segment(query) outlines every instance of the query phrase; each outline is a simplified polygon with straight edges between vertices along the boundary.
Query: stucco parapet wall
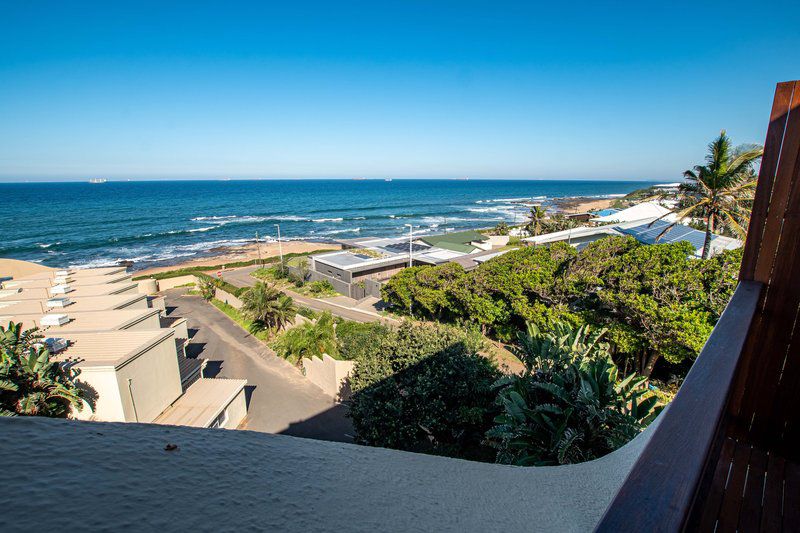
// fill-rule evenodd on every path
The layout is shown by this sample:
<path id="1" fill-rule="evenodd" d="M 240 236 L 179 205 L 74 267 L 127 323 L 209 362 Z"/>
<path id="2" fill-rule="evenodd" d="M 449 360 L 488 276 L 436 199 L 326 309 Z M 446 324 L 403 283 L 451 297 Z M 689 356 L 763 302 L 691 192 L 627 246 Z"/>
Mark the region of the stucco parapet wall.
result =
<path id="1" fill-rule="evenodd" d="M 66 530 L 113 530 L 208 531 L 258 530 L 299 532 L 318 531 L 591 531 L 612 499 L 652 431 L 648 431 L 627 446 L 602 459 L 581 465 L 541 468 L 523 468 L 471 462 L 391 450 L 244 431 L 227 431 L 138 424 L 97 423 L 21 417 L 0 419 L 0 468 L 3 472 L 5 503 L 0 520 L 1 531 Z M 64 491 L 64 479 L 84 490 Z M 179 446 L 175 451 L 164 451 L 167 443 Z"/>

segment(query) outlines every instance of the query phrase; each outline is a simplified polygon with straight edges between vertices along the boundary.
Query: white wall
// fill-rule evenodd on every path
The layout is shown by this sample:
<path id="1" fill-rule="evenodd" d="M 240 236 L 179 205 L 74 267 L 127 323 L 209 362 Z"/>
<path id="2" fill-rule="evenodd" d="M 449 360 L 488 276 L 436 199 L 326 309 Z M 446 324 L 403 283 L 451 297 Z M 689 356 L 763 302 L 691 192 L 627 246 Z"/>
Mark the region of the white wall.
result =
<path id="1" fill-rule="evenodd" d="M 228 420 L 223 428 L 228 429 L 236 429 L 244 420 L 247 414 L 247 410 L 245 393 L 245 389 L 242 389 L 226 408 L 228 416 Z"/>
<path id="2" fill-rule="evenodd" d="M 340 397 L 340 393 L 345 385 L 355 365 L 354 361 L 344 361 L 336 360 L 324 353 L 322 359 L 317 357 L 307 358 L 303 358 L 302 362 L 305 375 L 309 380 L 320 388 L 327 394 L 338 400 L 347 399 Z M 347 395 L 345 386 L 345 396 Z"/>
<path id="3" fill-rule="evenodd" d="M 170 335 L 138 357 L 117 369 L 117 380 L 126 420 L 130 422 L 138 420 L 140 422 L 151 422 L 182 394 L 181 384 L 174 337 Z M 132 401 L 128 386 L 128 378 L 132 380 L 131 385 L 133 396 Z"/>
<path id="4" fill-rule="evenodd" d="M 71 415 L 80 420 L 91 420 L 125 422 L 126 420 L 115 371 L 111 368 L 89 368 L 81 369 L 81 373 L 77 381 L 78 385 L 96 395 L 98 400 L 93 411 L 86 404 L 81 411 L 73 410 Z"/>

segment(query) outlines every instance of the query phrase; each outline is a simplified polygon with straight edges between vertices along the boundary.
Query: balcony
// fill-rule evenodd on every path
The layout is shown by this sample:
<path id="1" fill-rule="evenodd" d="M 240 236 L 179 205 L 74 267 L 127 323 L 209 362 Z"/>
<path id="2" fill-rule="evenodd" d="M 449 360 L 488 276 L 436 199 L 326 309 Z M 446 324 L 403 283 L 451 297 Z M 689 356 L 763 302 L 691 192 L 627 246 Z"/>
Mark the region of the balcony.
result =
<path id="1" fill-rule="evenodd" d="M 672 404 L 648 430 L 621 449 L 601 459 L 578 465 L 538 468 L 511 467 L 277 435 L 132 424 L 105 424 L 33 418 L 0 419 L 0 452 L 6 500 L 0 523 L 2 530 L 86 529 L 211 530 L 256 529 L 291 531 L 465 531 L 684 531 L 781 531 L 800 527 L 800 413 L 797 400 L 800 387 L 800 354 L 794 337 L 800 297 L 800 82 L 786 82 L 777 86 L 740 279 L 739 287 Z"/>

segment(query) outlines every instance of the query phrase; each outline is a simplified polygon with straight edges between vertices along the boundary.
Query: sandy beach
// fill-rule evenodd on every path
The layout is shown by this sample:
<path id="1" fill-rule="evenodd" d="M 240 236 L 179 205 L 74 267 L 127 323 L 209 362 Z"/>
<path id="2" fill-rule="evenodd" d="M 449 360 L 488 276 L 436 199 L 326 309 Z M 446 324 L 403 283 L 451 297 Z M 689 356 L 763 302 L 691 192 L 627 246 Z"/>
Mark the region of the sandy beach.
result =
<path id="1" fill-rule="evenodd" d="M 278 243 L 272 243 L 250 244 L 239 247 L 231 247 L 221 248 L 217 254 L 187 261 L 172 265 L 149 268 L 135 272 L 136 276 L 144 276 L 166 271 L 177 270 L 181 268 L 223 265 L 227 262 L 231 263 L 259 259 L 259 245 L 260 247 L 260 257 L 265 258 L 279 256 L 279 248 Z M 284 254 L 313 252 L 317 250 L 334 249 L 341 249 L 340 245 L 336 244 L 305 241 L 288 241 L 280 243 Z"/>
<path id="2" fill-rule="evenodd" d="M 558 211 L 564 213 L 581 213 L 605 209 L 611 207 L 618 198 L 605 198 L 601 199 L 593 198 L 569 198 L 555 202 Z"/>

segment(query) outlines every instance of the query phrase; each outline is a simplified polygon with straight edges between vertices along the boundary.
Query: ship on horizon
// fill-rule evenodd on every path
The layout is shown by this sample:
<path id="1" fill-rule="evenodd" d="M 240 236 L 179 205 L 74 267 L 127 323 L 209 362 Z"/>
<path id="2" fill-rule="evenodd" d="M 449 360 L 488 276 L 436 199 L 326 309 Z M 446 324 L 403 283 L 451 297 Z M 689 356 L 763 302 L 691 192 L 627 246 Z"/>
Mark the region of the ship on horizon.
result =
<path id="1" fill-rule="evenodd" d="M 90 178 L 88 182 L 92 184 L 99 184 L 106 183 L 107 181 L 107 179 L 103 178 Z"/>

